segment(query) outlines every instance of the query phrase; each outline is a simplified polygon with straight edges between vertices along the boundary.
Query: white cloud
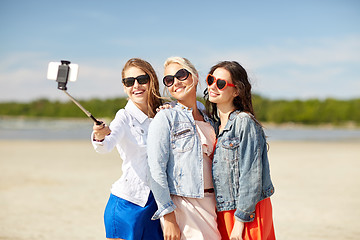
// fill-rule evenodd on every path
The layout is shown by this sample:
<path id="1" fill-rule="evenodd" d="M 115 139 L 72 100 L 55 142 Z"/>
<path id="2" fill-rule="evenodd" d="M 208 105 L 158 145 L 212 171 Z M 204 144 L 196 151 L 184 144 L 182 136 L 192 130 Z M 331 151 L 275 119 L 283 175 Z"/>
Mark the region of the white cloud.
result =
<path id="1" fill-rule="evenodd" d="M 54 60 L 42 54 L 32 53 L 16 53 L 7 57 L 2 58 L 0 65 L 0 83 L 2 86 L 0 90 L 0 101 L 10 101 L 8 100 L 25 101 L 45 97 L 51 99 L 67 100 L 66 96 L 57 90 L 57 83 L 46 79 L 48 62 Z M 74 97 L 83 99 L 93 97 L 106 98 L 119 96 L 124 94 L 120 80 L 121 69 L 111 60 L 112 64 L 108 64 L 104 61 L 90 62 L 79 63 L 79 74 L 77 82 L 68 82 L 68 90 Z"/>
<path id="2" fill-rule="evenodd" d="M 233 49 L 227 52 L 205 51 L 206 46 L 199 46 L 200 50 L 194 52 L 195 56 L 188 56 L 199 70 L 202 84 L 199 91 L 200 96 L 205 87 L 204 78 L 211 66 L 221 60 L 235 60 L 240 62 L 247 70 L 252 81 L 254 91 L 272 98 L 300 98 L 317 97 L 322 98 L 331 96 L 340 98 L 359 97 L 360 81 L 360 37 L 356 36 L 336 39 L 304 40 L 287 40 L 276 45 L 242 49 Z M 0 58 L 0 101 L 15 100 L 22 101 L 45 97 L 52 99 L 67 99 L 56 88 L 56 83 L 46 80 L 47 65 L 49 61 L 54 61 L 54 57 L 49 57 L 47 53 L 27 52 L 22 53 L 16 52 Z M 124 96 L 121 81 L 121 69 L 127 59 L 113 59 L 109 58 L 92 60 L 77 59 L 79 66 L 79 76 L 77 82 L 68 84 L 69 91 L 74 97 L 84 99 L 95 97 L 103 98 Z M 159 59 L 161 54 L 148 59 L 156 70 L 161 81 L 164 59 Z M 211 53 L 209 54 L 199 54 L 199 51 Z"/>
<path id="3" fill-rule="evenodd" d="M 213 53 L 209 56 L 204 57 L 204 63 L 209 65 L 208 70 L 212 65 L 220 60 L 235 60 L 242 64 L 247 71 L 252 81 L 254 91 L 273 98 L 297 98 L 320 97 L 318 98 L 333 97 L 344 98 L 360 96 L 359 86 L 360 76 L 359 72 L 360 66 L 360 37 L 355 36 L 336 39 L 328 39 L 301 41 L 289 41 L 276 45 L 253 48 L 241 49 L 235 49 L 230 52 L 221 52 Z"/>

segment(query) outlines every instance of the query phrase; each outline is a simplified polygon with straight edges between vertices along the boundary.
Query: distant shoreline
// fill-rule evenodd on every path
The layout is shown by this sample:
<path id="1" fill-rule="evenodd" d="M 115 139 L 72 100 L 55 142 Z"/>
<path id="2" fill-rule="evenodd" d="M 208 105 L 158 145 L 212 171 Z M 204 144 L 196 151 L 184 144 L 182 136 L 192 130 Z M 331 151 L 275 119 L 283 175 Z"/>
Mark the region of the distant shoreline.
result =
<path id="1" fill-rule="evenodd" d="M 327 130 L 336 129 L 352 129 L 356 130 L 360 129 L 360 126 L 352 122 L 350 122 L 339 124 L 311 124 L 295 123 L 291 122 L 283 123 L 276 123 L 264 122 L 266 123 L 261 122 L 264 127 L 269 129 L 274 128 L 294 129 L 312 129 L 314 128 Z"/>
<path id="2" fill-rule="evenodd" d="M 265 122 L 261 122 L 261 123 L 265 129 L 279 128 L 280 129 L 315 129 L 313 128 L 320 129 L 328 130 L 335 129 L 353 129 L 357 130 L 360 129 L 360 125 L 356 125 L 356 123 L 348 121 L 350 122 L 338 124 L 322 123 L 324 124 L 309 124 L 289 122 L 281 123 Z M 92 123 L 92 120 L 84 116 L 83 118 L 65 117 L 44 117 L 22 116 L 0 116 L 0 120 L 9 120 L 13 119 L 18 120 L 31 120 L 54 121 L 61 121 L 82 122 L 87 122 Z M 109 124 L 112 120 L 111 118 L 105 117 L 103 118 L 98 118 L 103 121 Z"/>
<path id="3" fill-rule="evenodd" d="M 290 100 L 274 100 L 254 94 L 253 97 L 253 108 L 259 121 L 270 126 L 272 122 L 279 126 L 291 124 L 310 126 L 321 127 L 344 128 L 360 128 L 360 113 L 359 109 L 360 103 L 360 98 L 346 100 L 342 100 L 330 98 L 324 99 Z M 26 103 L 15 103 L 11 102 L 5 103 L 0 103 L 0 116 L 11 116 L 23 118 L 27 116 L 38 117 L 48 117 L 45 119 L 58 118 L 68 118 L 72 119 L 76 118 L 86 118 L 86 115 L 71 102 L 65 102 L 53 101 L 46 99 L 39 99 L 34 101 Z M 95 99 L 83 100 L 79 101 L 83 107 L 93 113 L 96 118 L 103 119 L 113 119 L 118 110 L 125 107 L 127 103 L 127 98 L 121 98 Z M 204 103 L 204 99 L 198 98 L 200 102 Z"/>
<path id="4" fill-rule="evenodd" d="M 25 116 L 0 116 L 0 120 L 9 120 L 13 119 L 18 120 L 33 120 L 52 121 L 63 121 L 80 122 L 78 123 L 85 122 L 83 123 L 87 122 L 92 123 L 94 122 L 89 118 L 84 115 L 84 117 L 83 118 L 77 117 L 43 117 Z M 109 124 L 112 119 L 111 119 L 107 117 L 103 117 L 105 118 L 100 118 L 98 119 L 104 121 Z"/>

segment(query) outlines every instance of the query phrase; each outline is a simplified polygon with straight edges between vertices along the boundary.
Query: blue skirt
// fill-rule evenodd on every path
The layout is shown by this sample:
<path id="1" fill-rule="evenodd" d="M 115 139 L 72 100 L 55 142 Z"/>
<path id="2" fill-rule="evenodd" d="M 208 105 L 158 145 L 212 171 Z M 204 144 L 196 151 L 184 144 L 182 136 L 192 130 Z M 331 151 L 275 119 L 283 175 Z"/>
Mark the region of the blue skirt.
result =
<path id="1" fill-rule="evenodd" d="M 151 220 L 151 218 L 158 208 L 151 192 L 145 207 L 141 207 L 128 201 L 111 194 L 106 207 L 104 215 L 104 219 L 106 234 L 106 238 L 119 238 L 129 240 L 163 240 L 163 234 L 159 220 Z"/>

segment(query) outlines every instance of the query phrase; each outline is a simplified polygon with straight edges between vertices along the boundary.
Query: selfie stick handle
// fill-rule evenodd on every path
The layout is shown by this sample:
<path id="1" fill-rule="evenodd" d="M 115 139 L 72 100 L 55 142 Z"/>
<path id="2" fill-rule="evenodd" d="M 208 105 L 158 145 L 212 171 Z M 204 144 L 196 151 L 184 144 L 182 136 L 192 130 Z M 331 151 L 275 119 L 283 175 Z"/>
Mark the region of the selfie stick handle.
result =
<path id="1" fill-rule="evenodd" d="M 82 111 L 96 123 L 96 125 L 101 125 L 102 123 L 103 122 L 99 121 L 89 112 L 78 102 L 65 90 L 61 90 L 66 93 L 71 100 L 79 107 Z"/>

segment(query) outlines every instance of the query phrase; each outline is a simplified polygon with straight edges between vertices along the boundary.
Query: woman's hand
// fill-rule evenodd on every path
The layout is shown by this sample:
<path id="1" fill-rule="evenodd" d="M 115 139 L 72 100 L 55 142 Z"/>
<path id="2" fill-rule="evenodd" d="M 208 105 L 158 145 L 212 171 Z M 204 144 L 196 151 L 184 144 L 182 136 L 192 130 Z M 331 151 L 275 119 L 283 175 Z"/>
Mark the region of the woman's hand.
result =
<path id="1" fill-rule="evenodd" d="M 95 122 L 93 127 L 94 135 L 94 140 L 99 141 L 101 141 L 105 139 L 105 136 L 109 135 L 111 132 L 110 128 L 104 123 L 100 125 L 96 125 L 96 123 Z"/>
<path id="2" fill-rule="evenodd" d="M 159 112 L 160 110 L 172 108 L 174 107 L 170 105 L 172 104 L 166 103 L 164 104 L 163 105 L 158 107 L 157 109 L 156 107 L 156 112 Z"/>
<path id="3" fill-rule="evenodd" d="M 164 240 L 180 240 L 180 230 L 178 225 L 176 221 L 175 213 L 173 212 L 170 213 L 165 215 L 164 216 L 164 223 L 163 230 Z"/>
<path id="4" fill-rule="evenodd" d="M 243 238 L 242 239 L 242 235 L 244 228 L 244 223 L 237 220 L 235 220 L 234 226 L 230 236 L 230 240 L 242 240 Z"/>

